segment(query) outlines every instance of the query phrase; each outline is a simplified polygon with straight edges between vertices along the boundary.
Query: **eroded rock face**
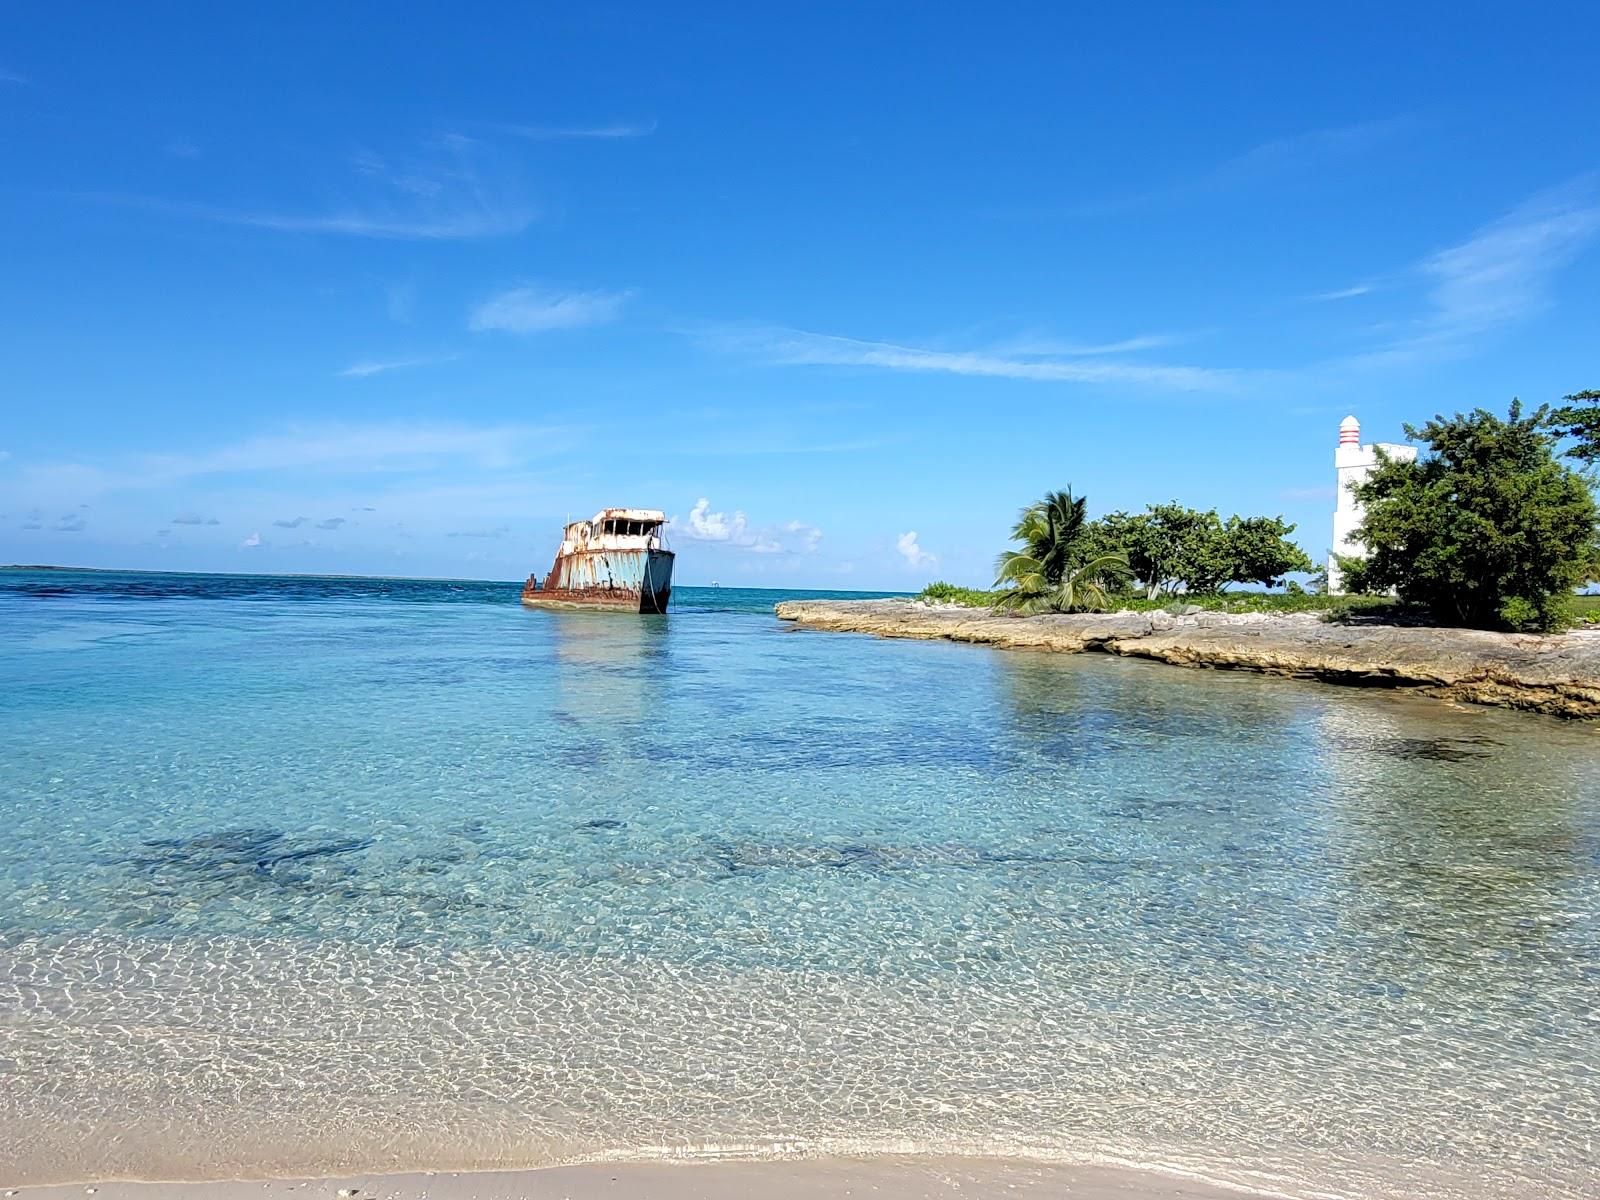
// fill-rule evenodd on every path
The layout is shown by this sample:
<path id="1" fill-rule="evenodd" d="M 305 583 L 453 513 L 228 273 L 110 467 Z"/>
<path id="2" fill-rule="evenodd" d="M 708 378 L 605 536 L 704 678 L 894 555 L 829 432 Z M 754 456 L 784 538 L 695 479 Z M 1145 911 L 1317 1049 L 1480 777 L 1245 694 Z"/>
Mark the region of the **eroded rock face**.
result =
<path id="1" fill-rule="evenodd" d="M 777 605 L 777 616 L 810 628 L 894 637 L 938 638 L 1011 648 L 1067 652 L 1097 650 L 1194 667 L 1250 670 L 1350 684 L 1404 687 L 1447 698 L 1580 718 L 1600 718 L 1600 631 L 1541 636 L 1454 629 L 1328 624 L 1313 614 L 1135 613 L 1011 616 L 981 610 L 901 600 L 791 601 Z"/>

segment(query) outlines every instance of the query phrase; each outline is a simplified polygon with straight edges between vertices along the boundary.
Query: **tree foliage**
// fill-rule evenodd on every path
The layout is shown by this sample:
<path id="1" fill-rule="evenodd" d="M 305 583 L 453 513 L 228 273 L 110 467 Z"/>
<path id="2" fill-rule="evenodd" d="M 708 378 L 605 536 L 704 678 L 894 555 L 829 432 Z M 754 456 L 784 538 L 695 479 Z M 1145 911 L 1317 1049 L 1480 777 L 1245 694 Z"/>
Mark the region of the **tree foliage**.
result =
<path id="1" fill-rule="evenodd" d="M 1286 575 L 1295 572 L 1313 572 L 1315 566 L 1303 549 L 1287 539 L 1297 526 L 1278 517 L 1234 517 L 1229 519 L 1225 528 L 1230 558 L 1229 582 L 1254 583 L 1266 587 L 1278 586 Z"/>
<path id="2" fill-rule="evenodd" d="M 1086 517 L 1086 498 L 1076 497 L 1069 490 L 1048 492 L 1043 499 L 1022 511 L 1011 535 L 1024 548 L 1002 552 L 996 563 L 996 588 L 1004 588 L 995 601 L 997 607 L 1028 612 L 1049 610 L 1066 612 L 1104 610 L 1112 593 L 1126 575 L 1126 561 L 1120 554 L 1104 552 Z"/>
<path id="3" fill-rule="evenodd" d="M 1549 409 L 1546 418 L 1547 425 L 1556 436 L 1575 440 L 1577 444 L 1565 451 L 1569 456 L 1590 466 L 1600 463 L 1600 390 L 1584 390 L 1565 396 L 1566 405 Z"/>
<path id="4" fill-rule="evenodd" d="M 1125 553 L 1133 576 L 1143 585 L 1148 600 L 1179 593 L 1210 594 L 1222 591 L 1229 583 L 1253 583 L 1274 587 L 1290 572 L 1313 570 L 1313 565 L 1303 550 L 1287 539 L 1296 527 L 1279 517 L 1230 517 L 1224 522 L 1214 510 L 1198 510 L 1172 503 L 1155 505 L 1139 514 L 1114 513 L 1096 523 L 1100 539 Z"/>
<path id="5" fill-rule="evenodd" d="M 1505 420 L 1485 410 L 1434 419 L 1419 429 L 1407 425 L 1407 437 L 1427 443 L 1427 452 L 1413 463 L 1384 459 L 1354 491 L 1366 514 L 1354 536 L 1368 548 L 1366 560 L 1342 560 L 1349 586 L 1360 592 L 1396 591 L 1402 600 L 1425 607 L 1437 621 L 1481 628 L 1548 629 L 1561 623 L 1563 599 L 1592 572 L 1597 559 L 1597 505 L 1583 476 L 1556 460 L 1550 413 L 1545 407 L 1527 417 L 1515 400 Z"/>

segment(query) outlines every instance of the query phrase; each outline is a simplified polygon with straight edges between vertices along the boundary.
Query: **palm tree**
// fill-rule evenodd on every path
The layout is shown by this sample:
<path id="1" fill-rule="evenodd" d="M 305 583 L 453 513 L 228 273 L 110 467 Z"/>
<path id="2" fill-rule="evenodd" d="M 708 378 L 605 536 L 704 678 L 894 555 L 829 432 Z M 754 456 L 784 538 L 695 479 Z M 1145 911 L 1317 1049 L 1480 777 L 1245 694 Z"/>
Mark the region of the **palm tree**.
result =
<path id="1" fill-rule="evenodd" d="M 997 559 L 995 587 L 1008 585 L 995 602 L 997 608 L 1026 612 L 1047 610 L 1067 612 L 1103 609 L 1108 604 L 1111 584 L 1127 576 L 1128 564 L 1124 554 L 1101 554 L 1085 559 L 1091 549 L 1086 538 L 1086 498 L 1073 496 L 1069 489 L 1046 493 L 1042 500 L 1022 511 L 1011 537 L 1024 544 L 1023 550 L 1007 550 Z"/>

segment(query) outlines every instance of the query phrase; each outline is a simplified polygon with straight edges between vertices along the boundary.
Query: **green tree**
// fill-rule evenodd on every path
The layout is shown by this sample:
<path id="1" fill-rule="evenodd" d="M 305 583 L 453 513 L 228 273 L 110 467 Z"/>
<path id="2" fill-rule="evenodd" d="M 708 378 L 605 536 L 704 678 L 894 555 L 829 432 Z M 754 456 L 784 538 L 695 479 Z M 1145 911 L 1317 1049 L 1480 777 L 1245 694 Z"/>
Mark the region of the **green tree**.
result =
<path id="1" fill-rule="evenodd" d="M 1213 593 L 1231 577 L 1227 531 L 1216 512 L 1191 509 L 1175 503 L 1153 505 L 1145 512 L 1126 519 L 1123 531 L 1125 550 L 1132 574 L 1144 585 L 1149 599 L 1182 591 L 1197 593 Z"/>
<path id="2" fill-rule="evenodd" d="M 1591 467 L 1600 462 L 1600 390 L 1584 390 L 1565 396 L 1566 405 L 1550 409 L 1546 418 L 1549 427 L 1557 436 L 1574 439 L 1577 444 L 1566 451 L 1568 455 Z"/>
<path id="3" fill-rule="evenodd" d="M 1547 629 L 1561 624 L 1565 597 L 1590 573 L 1597 558 L 1597 505 L 1583 476 L 1556 460 L 1546 407 L 1524 418 L 1520 403 L 1513 400 L 1507 420 L 1481 409 L 1447 418 L 1440 414 L 1421 428 L 1407 427 L 1408 438 L 1427 442 L 1427 452 L 1413 463 L 1384 459 L 1354 491 L 1366 514 L 1355 535 L 1369 550 L 1366 560 L 1342 560 L 1350 585 L 1357 591 L 1395 590 L 1402 600 L 1424 606 L 1438 621 L 1482 628 Z"/>
<path id="4" fill-rule="evenodd" d="M 1126 561 L 1121 555 L 1101 552 L 1086 516 L 1086 498 L 1073 496 L 1071 490 L 1048 492 L 1043 499 L 1023 510 L 1010 536 L 1023 544 L 1023 549 L 1003 551 L 996 563 L 996 587 L 1005 587 L 995 606 L 1020 611 L 1081 611 L 1106 607 L 1110 592 L 1126 572 Z"/>
<path id="5" fill-rule="evenodd" d="M 1229 518 L 1225 528 L 1230 561 L 1228 581 L 1240 583 L 1257 583 L 1264 587 L 1277 587 L 1290 572 L 1311 572 L 1316 568 L 1303 549 L 1287 539 L 1297 526 L 1277 517 L 1234 517 Z"/>

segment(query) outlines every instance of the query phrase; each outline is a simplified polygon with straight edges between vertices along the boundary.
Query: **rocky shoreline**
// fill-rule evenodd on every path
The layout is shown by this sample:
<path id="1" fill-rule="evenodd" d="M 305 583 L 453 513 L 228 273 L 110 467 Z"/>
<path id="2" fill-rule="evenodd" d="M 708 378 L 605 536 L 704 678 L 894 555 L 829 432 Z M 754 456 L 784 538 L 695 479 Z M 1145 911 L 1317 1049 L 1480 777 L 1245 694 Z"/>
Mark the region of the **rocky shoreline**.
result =
<path id="1" fill-rule="evenodd" d="M 1350 685 L 1402 688 L 1447 699 L 1519 709 L 1569 718 L 1600 719 L 1600 630 L 1541 636 L 1454 629 L 1327 623 L 1314 614 L 1132 613 L 1014 616 L 984 610 L 907 600 L 787 601 L 776 606 L 777 617 L 814 629 L 884 636 L 962 641 L 1008 648 L 1072 653 L 1098 651 L 1193 667 L 1248 670 Z"/>

